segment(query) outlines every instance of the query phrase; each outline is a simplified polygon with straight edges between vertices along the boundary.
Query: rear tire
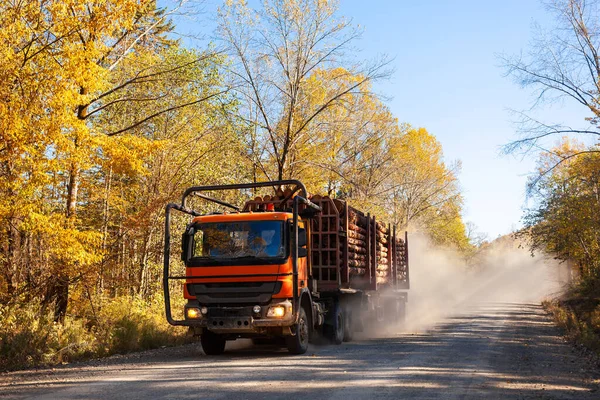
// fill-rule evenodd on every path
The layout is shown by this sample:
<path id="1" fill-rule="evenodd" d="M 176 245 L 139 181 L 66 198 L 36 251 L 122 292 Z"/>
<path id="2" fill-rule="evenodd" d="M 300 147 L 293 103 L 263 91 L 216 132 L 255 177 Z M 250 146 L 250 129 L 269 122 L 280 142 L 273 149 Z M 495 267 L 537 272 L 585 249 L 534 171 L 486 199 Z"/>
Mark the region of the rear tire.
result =
<path id="1" fill-rule="evenodd" d="M 295 335 L 286 337 L 286 343 L 288 351 L 292 354 L 304 354 L 308 350 L 309 338 L 309 332 L 310 328 L 308 320 L 305 309 L 300 307 L 298 315 L 298 322 L 293 328 Z"/>
<path id="2" fill-rule="evenodd" d="M 225 349 L 226 341 L 222 335 L 216 334 L 210 331 L 205 330 L 202 334 L 200 338 L 202 348 L 206 355 L 219 355 L 223 353 Z"/>
<path id="3" fill-rule="evenodd" d="M 345 335 L 345 320 L 344 315 L 339 305 L 337 305 L 335 311 L 334 318 L 334 336 L 333 340 L 334 344 L 339 345 L 343 342 Z"/>
<path id="4" fill-rule="evenodd" d="M 332 310 L 333 314 L 329 323 L 324 326 L 324 332 L 327 338 L 334 344 L 339 345 L 344 341 L 345 333 L 345 319 L 340 306 L 339 303 L 335 303 Z"/>
<path id="5" fill-rule="evenodd" d="M 349 342 L 353 340 L 353 315 L 348 311 L 346 311 L 345 318 L 344 332 L 343 339 L 344 342 Z"/>

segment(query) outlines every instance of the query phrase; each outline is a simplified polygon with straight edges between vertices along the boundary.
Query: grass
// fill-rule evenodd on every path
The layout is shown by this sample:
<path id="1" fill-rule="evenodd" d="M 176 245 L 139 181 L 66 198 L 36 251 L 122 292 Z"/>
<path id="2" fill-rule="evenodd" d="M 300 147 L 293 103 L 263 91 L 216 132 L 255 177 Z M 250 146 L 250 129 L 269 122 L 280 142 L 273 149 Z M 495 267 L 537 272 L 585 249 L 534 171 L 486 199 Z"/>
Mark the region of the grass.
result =
<path id="1" fill-rule="evenodd" d="M 0 306 L 0 370 L 12 370 L 38 366 L 51 365 L 74 361 L 126 353 L 185 343 L 189 341 L 184 328 L 170 326 L 165 319 L 162 298 L 158 296 L 148 300 L 137 297 L 123 296 L 118 298 L 98 300 L 94 315 L 68 315 L 63 324 L 56 323 L 52 320 L 50 312 L 43 312 L 39 304 Z"/>
<path id="2" fill-rule="evenodd" d="M 553 316 L 558 325 L 566 331 L 567 337 L 573 341 L 586 347 L 600 355 L 600 282 L 596 282 L 585 285 L 582 285 L 572 289 L 560 299 L 544 302 L 544 306 Z"/>

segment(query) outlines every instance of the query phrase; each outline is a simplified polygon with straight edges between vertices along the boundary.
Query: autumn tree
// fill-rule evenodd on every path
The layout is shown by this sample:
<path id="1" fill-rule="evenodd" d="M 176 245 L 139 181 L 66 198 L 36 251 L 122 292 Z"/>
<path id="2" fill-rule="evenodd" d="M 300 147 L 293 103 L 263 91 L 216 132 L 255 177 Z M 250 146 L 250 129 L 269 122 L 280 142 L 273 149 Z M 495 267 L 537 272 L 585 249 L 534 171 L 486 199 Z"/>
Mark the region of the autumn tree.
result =
<path id="1" fill-rule="evenodd" d="M 584 283 L 592 281 L 597 274 L 598 222 L 597 182 L 598 176 L 598 145 L 586 146 L 565 138 L 557 147 L 547 145 L 555 136 L 587 139 L 600 137 L 600 40 L 600 3 L 596 0 L 554 0 L 546 3 L 547 10 L 556 22 L 553 30 L 546 31 L 539 29 L 528 54 L 524 57 L 504 59 L 508 74 L 523 87 L 532 89 L 536 97 L 534 107 L 546 102 L 563 101 L 574 104 L 586 112 L 587 116 L 580 126 L 573 127 L 551 121 L 540 121 L 526 112 L 521 113 L 520 129 L 521 137 L 505 147 L 506 152 L 541 150 L 537 168 L 528 183 L 528 192 L 532 203 L 525 215 L 526 229 L 521 233 L 531 240 L 532 249 L 541 249 L 549 252 L 562 260 L 576 261 L 580 265 Z"/>
<path id="2" fill-rule="evenodd" d="M 600 136 L 600 40 L 600 3 L 596 0 L 551 0 L 546 5 L 547 11 L 556 18 L 557 24 L 552 31 L 538 30 L 529 52 L 525 57 L 504 57 L 504 62 L 507 74 L 523 87 L 532 89 L 536 96 L 535 106 L 543 103 L 564 100 L 578 105 L 587 111 L 586 123 L 579 127 L 573 127 L 550 121 L 540 121 L 528 113 L 521 112 L 520 130 L 521 138 L 507 145 L 504 150 L 510 152 L 543 148 L 544 139 L 556 136 L 561 137 L 565 135 L 596 137 Z M 557 163 L 566 160 L 560 157 L 555 159 Z M 580 153 L 575 153 L 568 156 L 573 157 Z"/>
<path id="3" fill-rule="evenodd" d="M 134 288 L 137 293 L 147 296 L 158 289 L 158 268 L 162 255 L 162 245 L 164 205 L 180 196 L 184 189 L 192 185 L 242 181 L 247 179 L 249 168 L 244 168 L 244 155 L 241 138 L 225 120 L 225 114 L 233 112 L 234 104 L 231 98 L 212 96 L 223 88 L 223 77 L 219 72 L 221 58 L 206 58 L 200 63 L 198 51 L 172 47 L 156 53 L 136 55 L 123 62 L 122 68 L 115 71 L 115 80 L 127 80 L 119 74 L 129 75 L 137 64 L 151 65 L 146 73 L 152 74 L 154 68 L 160 71 L 165 69 L 164 64 L 194 66 L 185 68 L 173 68 L 158 81 L 154 79 L 131 85 L 117 96 L 139 99 L 149 98 L 153 101 L 141 101 L 133 111 L 126 108 L 108 109 L 95 121 L 99 129 L 111 130 L 114 126 L 127 125 L 145 115 L 160 112 L 150 123 L 141 124 L 127 133 L 104 139 L 114 144 L 100 155 L 97 162 L 101 167 L 93 174 L 93 187 L 103 187 L 99 193 L 90 192 L 85 195 L 95 199 L 95 212 L 90 222 L 103 232 L 103 245 L 106 251 L 102 270 L 98 274 L 96 283 L 101 291 L 105 287 L 122 292 Z M 174 101 L 188 105 L 165 111 Z M 109 102 L 120 103 L 109 96 Z M 175 99 L 172 93 L 179 93 Z"/>
<path id="4" fill-rule="evenodd" d="M 31 260 L 35 247 L 43 249 L 38 252 L 39 268 L 48 274 L 43 295 L 45 304 L 54 304 L 56 319 L 64 318 L 68 302 L 70 285 L 100 260 L 105 236 L 85 224 L 78 211 L 82 204 L 81 191 L 90 189 L 89 176 L 98 155 L 118 154 L 110 148 L 126 147 L 136 154 L 136 149 L 150 148 L 153 138 L 147 135 L 158 118 L 213 99 L 227 90 L 221 86 L 204 86 L 200 92 L 194 86 L 204 84 L 189 79 L 190 74 L 214 58 L 214 52 L 195 52 L 179 58 L 174 51 L 170 56 L 166 49 L 178 45 L 167 36 L 171 28 L 168 16 L 181 5 L 169 10 L 159 9 L 154 0 L 115 0 L 111 1 L 86 1 L 4 2 L 0 7 L 3 28 L 0 37 L 5 56 L 0 66 L 2 85 L 0 97 L 2 187 L 4 202 L 0 216 L 8 228 L 1 238 L 5 250 L 2 271 L 10 298 L 23 274 L 20 265 L 35 266 Z M 164 91 L 135 92 L 132 88 L 165 81 L 171 79 L 172 88 L 163 86 Z M 35 246 L 31 243 L 37 237 L 44 238 Z M 163 50 L 162 56 L 152 56 Z M 172 80 L 176 73 L 180 80 Z"/>
<path id="5" fill-rule="evenodd" d="M 538 161 L 538 171 L 547 171 L 550 167 L 558 165 L 540 179 L 536 179 L 532 191 L 534 206 L 527 210 L 525 218 L 525 228 L 522 235 L 529 239 L 533 250 L 540 250 L 549 252 L 559 259 L 565 261 L 573 261 L 579 266 L 582 282 L 593 282 L 600 277 L 600 203 L 600 158 L 597 152 L 582 153 L 587 148 L 578 142 L 566 139 L 550 151 L 541 154 Z M 579 157 L 570 157 L 578 153 Z"/>
<path id="6" fill-rule="evenodd" d="M 232 60 L 232 65 L 229 70 L 233 86 L 240 99 L 240 108 L 237 116 L 246 126 L 249 155 L 257 172 L 271 179 L 290 178 L 292 170 L 290 157 L 310 133 L 310 129 L 319 115 L 329 108 L 342 102 L 351 94 L 360 92 L 360 88 L 370 82 L 385 76 L 385 62 L 374 63 L 368 66 L 352 66 L 346 53 L 350 45 L 359 35 L 359 31 L 347 21 L 336 16 L 337 5 L 335 1 L 304 0 L 300 1 L 278 0 L 267 0 L 259 12 L 249 8 L 244 1 L 229 1 L 220 9 L 218 34 Z M 307 88 L 310 77 L 318 68 L 337 72 L 329 76 L 327 94 L 316 102 Z"/>
<path id="7" fill-rule="evenodd" d="M 313 125 L 307 129 L 309 133 L 290 154 L 289 168 L 294 177 L 301 178 L 313 192 L 352 199 L 353 204 L 382 217 L 402 228 L 421 229 L 427 232 L 436 243 L 451 245 L 465 250 L 470 247 L 462 217 L 462 200 L 457 175 L 460 169 L 460 163 L 446 163 L 440 143 L 423 128 L 416 129 L 406 124 L 400 124 L 389 108 L 377 98 L 370 95 L 371 89 L 368 82 L 355 93 L 350 93 L 340 102 L 331 106 L 315 117 Z M 342 75 L 348 71 L 318 69 L 312 73 L 303 89 L 308 92 L 307 104 L 321 102 L 333 89 L 329 85 L 332 76 Z M 351 82 L 361 81 L 361 77 L 348 75 L 345 79 Z"/>

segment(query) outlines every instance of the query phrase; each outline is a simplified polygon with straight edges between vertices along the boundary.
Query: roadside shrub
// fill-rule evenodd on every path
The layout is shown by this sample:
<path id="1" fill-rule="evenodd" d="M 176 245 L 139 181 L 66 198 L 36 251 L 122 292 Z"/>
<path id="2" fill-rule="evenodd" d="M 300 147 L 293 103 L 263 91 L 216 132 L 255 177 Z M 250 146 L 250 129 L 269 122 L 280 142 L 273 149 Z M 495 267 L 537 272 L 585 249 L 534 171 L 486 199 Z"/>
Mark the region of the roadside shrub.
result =
<path id="1" fill-rule="evenodd" d="M 125 353 L 179 344 L 190 340 L 185 334 L 185 329 L 171 326 L 165 321 L 162 299 L 159 295 L 147 300 L 134 296 L 123 296 L 115 298 L 99 298 L 95 304 L 95 313 L 84 312 L 82 316 L 68 315 L 63 324 L 55 323 L 50 312 L 43 312 L 39 303 L 0 305 L 0 370 L 8 370 L 61 363 L 84 359 Z"/>
<path id="2" fill-rule="evenodd" d="M 570 292 L 567 299 L 550 301 L 543 304 L 546 309 L 552 314 L 557 324 L 564 329 L 568 338 L 594 351 L 600 355 L 600 303 L 596 297 L 590 297 L 584 296 L 578 291 Z"/>
<path id="3" fill-rule="evenodd" d="M 28 367 L 43 364 L 52 364 L 84 358 L 94 353 L 94 337 L 85 327 L 83 321 L 67 318 L 64 324 L 58 324 L 53 321 L 49 313 L 42 313 L 40 305 L 30 304 L 26 305 L 0 306 L 0 370 Z"/>

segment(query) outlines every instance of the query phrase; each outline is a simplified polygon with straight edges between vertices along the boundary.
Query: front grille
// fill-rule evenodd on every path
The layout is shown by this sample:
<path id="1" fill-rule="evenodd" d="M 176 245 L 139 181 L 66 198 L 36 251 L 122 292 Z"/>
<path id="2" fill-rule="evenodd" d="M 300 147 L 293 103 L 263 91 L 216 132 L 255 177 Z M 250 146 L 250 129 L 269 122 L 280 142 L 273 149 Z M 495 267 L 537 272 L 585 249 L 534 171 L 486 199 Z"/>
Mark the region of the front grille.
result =
<path id="1" fill-rule="evenodd" d="M 248 317 L 253 315 L 252 311 L 252 307 L 224 307 L 214 308 L 210 307 L 208 310 L 208 318 L 223 317 Z"/>
<path id="2" fill-rule="evenodd" d="M 276 281 L 274 282 L 237 282 L 215 283 L 192 283 L 187 285 L 188 292 L 192 295 L 196 297 L 200 304 L 215 305 L 267 304 L 271 299 L 273 294 L 277 293 L 281 290 L 282 282 Z"/>

